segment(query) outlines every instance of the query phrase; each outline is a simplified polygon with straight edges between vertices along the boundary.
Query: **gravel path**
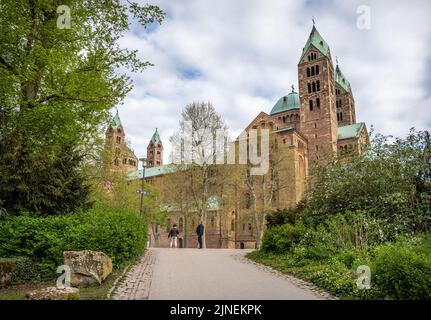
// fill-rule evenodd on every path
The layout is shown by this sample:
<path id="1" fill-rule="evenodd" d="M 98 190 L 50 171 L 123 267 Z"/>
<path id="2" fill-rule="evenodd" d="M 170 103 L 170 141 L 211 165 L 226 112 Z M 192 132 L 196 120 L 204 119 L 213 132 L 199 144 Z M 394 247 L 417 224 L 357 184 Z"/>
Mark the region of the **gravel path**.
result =
<path id="1" fill-rule="evenodd" d="M 266 299 L 274 300 L 303 299 L 333 299 L 330 295 L 310 284 L 293 277 L 281 274 L 268 267 L 257 264 L 243 257 L 250 250 L 220 249 L 161 249 L 151 248 L 144 254 L 139 263 L 130 270 L 124 280 L 117 288 L 111 298 L 119 300 L 124 299 L 208 300 L 228 300 L 232 299 L 239 300 Z"/>

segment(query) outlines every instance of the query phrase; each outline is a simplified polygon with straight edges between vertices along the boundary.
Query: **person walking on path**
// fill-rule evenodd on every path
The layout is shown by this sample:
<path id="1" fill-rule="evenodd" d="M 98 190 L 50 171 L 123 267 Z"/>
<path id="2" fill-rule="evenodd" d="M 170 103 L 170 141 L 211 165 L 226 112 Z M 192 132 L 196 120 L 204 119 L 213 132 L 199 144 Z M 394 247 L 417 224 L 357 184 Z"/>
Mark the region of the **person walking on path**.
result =
<path id="1" fill-rule="evenodd" d="M 177 228 L 175 223 L 172 228 L 170 230 L 168 236 L 169 239 L 170 237 L 170 248 L 174 247 L 177 248 L 177 240 L 179 233 L 178 229 Z"/>
<path id="2" fill-rule="evenodd" d="M 202 249 L 203 247 L 202 239 L 204 232 L 204 226 L 201 221 L 196 230 L 196 231 L 198 238 L 199 249 Z"/>

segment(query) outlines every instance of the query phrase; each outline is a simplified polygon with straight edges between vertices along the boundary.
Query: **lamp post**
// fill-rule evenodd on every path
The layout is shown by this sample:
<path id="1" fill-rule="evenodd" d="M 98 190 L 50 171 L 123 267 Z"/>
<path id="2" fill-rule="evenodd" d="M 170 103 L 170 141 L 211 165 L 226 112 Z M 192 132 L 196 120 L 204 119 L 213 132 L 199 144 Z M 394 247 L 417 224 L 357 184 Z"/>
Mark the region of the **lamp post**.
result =
<path id="1" fill-rule="evenodd" d="M 143 166 L 142 182 L 142 186 L 140 192 L 141 196 L 140 211 L 140 216 L 143 217 L 144 203 L 144 198 L 145 192 L 144 190 L 145 174 L 146 163 L 147 159 L 145 158 L 140 158 L 139 160 L 142 162 Z"/>

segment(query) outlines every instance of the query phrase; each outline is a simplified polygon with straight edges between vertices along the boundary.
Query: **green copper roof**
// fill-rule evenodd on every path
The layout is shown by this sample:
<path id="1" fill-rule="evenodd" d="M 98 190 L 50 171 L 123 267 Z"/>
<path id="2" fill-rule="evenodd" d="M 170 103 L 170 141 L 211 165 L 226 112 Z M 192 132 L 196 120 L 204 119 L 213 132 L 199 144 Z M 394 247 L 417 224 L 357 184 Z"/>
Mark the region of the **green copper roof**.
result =
<path id="1" fill-rule="evenodd" d="M 310 47 L 312 45 L 321 52 L 324 56 L 329 56 L 330 50 L 329 46 L 322 37 L 314 26 L 313 26 L 312 30 L 303 50 L 300 60 L 302 60 L 303 57 Z"/>
<path id="2" fill-rule="evenodd" d="M 156 144 L 160 144 L 162 145 L 161 139 L 158 132 L 158 131 L 157 127 L 156 130 L 152 137 L 150 142 L 151 142 L 156 145 Z"/>
<path id="3" fill-rule="evenodd" d="M 287 95 L 280 98 L 271 110 L 270 115 L 273 115 L 278 113 L 300 108 L 300 102 L 298 93 L 294 92 L 294 88 L 292 86 L 292 92 Z"/>
<path id="4" fill-rule="evenodd" d="M 362 123 L 358 123 L 340 127 L 338 129 L 338 140 L 349 139 L 354 138 L 358 138 L 362 129 L 362 128 L 365 124 L 361 122 Z"/>
<path id="5" fill-rule="evenodd" d="M 341 71 L 338 65 L 336 66 L 335 79 L 336 83 L 337 83 L 345 90 L 349 92 L 350 90 L 350 84 L 344 75 Z"/>
<path id="6" fill-rule="evenodd" d="M 119 128 L 121 126 L 122 126 L 120 118 L 118 114 L 118 111 L 112 120 L 110 124 L 111 127 L 115 130 Z"/>
<path id="7" fill-rule="evenodd" d="M 153 167 L 149 168 L 145 168 L 145 178 L 150 178 L 163 175 L 167 173 L 172 172 L 172 168 L 168 165 L 164 165 L 162 166 Z M 128 174 L 128 178 L 131 180 L 138 179 L 142 179 L 142 173 L 143 169 L 139 170 L 133 171 Z"/>

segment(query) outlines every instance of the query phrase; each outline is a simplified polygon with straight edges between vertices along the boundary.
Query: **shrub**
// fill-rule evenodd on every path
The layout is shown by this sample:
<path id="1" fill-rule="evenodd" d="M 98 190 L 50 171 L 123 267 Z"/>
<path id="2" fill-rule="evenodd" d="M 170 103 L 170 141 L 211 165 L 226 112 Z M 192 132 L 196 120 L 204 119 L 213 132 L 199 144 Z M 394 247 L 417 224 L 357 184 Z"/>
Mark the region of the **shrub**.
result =
<path id="1" fill-rule="evenodd" d="M 386 298 L 399 299 L 431 299 L 431 252 L 428 246 L 423 245 L 411 246 L 396 244 L 382 246 L 376 249 L 376 255 L 372 267 L 372 281 L 379 289 Z"/>
<path id="2" fill-rule="evenodd" d="M 145 247 L 147 229 L 142 219 L 136 214 L 132 212 L 115 210 L 105 205 L 99 205 L 85 213 L 79 213 L 62 216 L 36 217 L 25 215 L 12 217 L 0 223 L 0 256 L 5 257 L 24 256 L 35 262 L 36 269 L 31 278 L 55 278 L 56 267 L 63 264 L 63 251 L 76 250 L 91 250 L 102 251 L 112 258 L 114 266 L 118 267 L 126 261 L 139 255 Z M 24 274 L 19 270 L 19 274 Z"/>
<path id="3" fill-rule="evenodd" d="M 0 258 L 0 273 L 3 271 L 11 272 L 12 277 L 11 278 L 12 282 L 16 283 L 19 282 L 35 279 L 39 278 L 39 275 L 31 258 L 25 257 L 17 257 L 15 258 Z"/>
<path id="4" fill-rule="evenodd" d="M 264 235 L 262 242 L 262 250 L 267 251 L 282 252 L 290 250 L 294 244 L 298 243 L 300 239 L 306 230 L 302 222 L 298 221 L 294 225 L 290 224 L 285 224 L 280 226 L 276 226 L 267 230 Z"/>
<path id="5" fill-rule="evenodd" d="M 269 212 L 266 217 L 266 222 L 267 220 L 266 227 L 270 228 L 288 223 L 294 224 L 304 210 L 306 205 L 306 201 L 302 200 L 294 208 L 286 209 L 278 209 L 274 211 Z"/>

